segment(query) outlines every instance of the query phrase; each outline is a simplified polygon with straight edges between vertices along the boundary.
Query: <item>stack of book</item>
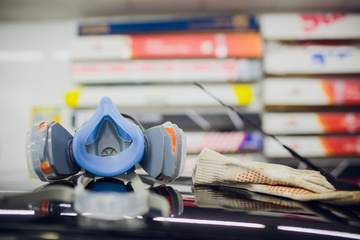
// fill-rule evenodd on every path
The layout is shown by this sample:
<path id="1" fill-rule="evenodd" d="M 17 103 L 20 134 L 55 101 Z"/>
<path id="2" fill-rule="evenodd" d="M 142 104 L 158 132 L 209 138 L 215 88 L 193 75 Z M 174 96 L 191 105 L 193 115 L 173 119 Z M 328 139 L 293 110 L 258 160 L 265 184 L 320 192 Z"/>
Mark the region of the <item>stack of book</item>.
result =
<path id="1" fill-rule="evenodd" d="M 237 15 L 227 16 L 193 17 L 150 19 L 137 19 L 130 21 L 91 22 L 79 24 L 79 35 L 74 41 L 71 48 L 73 60 L 72 72 L 74 80 L 78 83 L 90 84 L 121 83 L 166 83 L 175 82 L 180 83 L 197 81 L 202 82 L 228 82 L 255 81 L 261 78 L 261 67 L 259 58 L 262 57 L 262 40 L 258 30 L 258 24 L 255 16 Z"/>
<path id="2" fill-rule="evenodd" d="M 360 36 L 360 14 L 322 14 L 293 14 L 264 14 L 260 16 L 261 32 L 266 42 L 263 63 L 266 76 L 263 83 L 263 92 L 264 112 L 262 120 L 265 131 L 278 136 L 280 140 L 291 147 L 303 156 L 327 160 L 332 159 L 358 158 L 360 154 L 360 52 L 359 44 Z M 291 158 L 290 154 L 271 139 L 265 138 L 264 143 L 264 154 L 270 158 Z"/>
<path id="3" fill-rule="evenodd" d="M 170 121 L 176 124 L 185 131 L 188 139 L 188 153 L 191 160 L 191 154 L 197 155 L 205 146 L 226 154 L 255 153 L 262 151 L 262 136 L 256 133 L 252 127 L 244 124 L 236 114 L 224 108 L 216 101 L 193 83 L 200 83 L 209 91 L 228 104 L 233 106 L 257 123 L 261 124 L 260 113 L 262 106 L 260 95 L 260 87 L 262 76 L 262 41 L 256 16 L 240 15 L 177 17 L 103 21 L 98 20 L 94 22 L 88 21 L 79 24 L 78 35 L 71 44 L 72 62 L 71 71 L 74 82 L 80 87 L 66 92 L 66 102 L 73 110 L 74 128 L 78 128 L 88 120 L 102 96 L 109 96 L 121 112 L 134 116 L 147 128 Z M 220 147 L 217 141 L 231 143 L 231 147 Z"/>

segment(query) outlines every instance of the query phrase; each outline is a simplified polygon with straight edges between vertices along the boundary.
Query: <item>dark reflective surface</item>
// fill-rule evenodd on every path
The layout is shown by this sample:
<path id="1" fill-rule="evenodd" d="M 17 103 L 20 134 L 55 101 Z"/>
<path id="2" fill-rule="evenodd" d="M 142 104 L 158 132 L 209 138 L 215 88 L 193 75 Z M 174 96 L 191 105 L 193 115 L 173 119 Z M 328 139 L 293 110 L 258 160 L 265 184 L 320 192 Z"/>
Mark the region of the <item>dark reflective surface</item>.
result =
<path id="1" fill-rule="evenodd" d="M 106 220 L 77 213 L 74 206 L 72 191 L 76 183 L 75 179 L 49 184 L 39 183 L 39 187 L 27 192 L 11 192 L 12 181 L 7 182 L 7 186 L 2 184 L 0 208 L 0 237 L 4 239 L 138 239 L 360 239 L 360 206 L 338 206 L 315 202 L 300 202 L 261 194 L 257 194 L 244 190 L 225 187 L 193 186 L 190 178 L 180 178 L 176 182 L 165 185 L 158 182 L 150 188 L 151 192 L 164 197 L 168 202 L 171 210 L 169 216 L 161 216 L 161 212 L 150 208 L 148 212 L 135 217 L 125 217 L 121 220 Z M 131 185 L 122 179 L 108 178 L 102 178 L 87 184 L 86 190 L 104 194 L 108 192 L 127 194 L 133 191 Z M 118 204 L 125 204 L 119 199 Z M 28 181 L 37 181 L 33 179 Z"/>

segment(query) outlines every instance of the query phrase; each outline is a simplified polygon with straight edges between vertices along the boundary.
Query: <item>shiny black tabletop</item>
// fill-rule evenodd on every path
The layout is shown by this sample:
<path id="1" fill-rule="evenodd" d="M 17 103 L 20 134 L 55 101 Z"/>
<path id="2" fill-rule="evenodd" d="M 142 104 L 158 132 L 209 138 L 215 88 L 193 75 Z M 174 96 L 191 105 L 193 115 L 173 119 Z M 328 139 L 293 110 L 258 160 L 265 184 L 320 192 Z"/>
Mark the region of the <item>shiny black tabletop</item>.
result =
<path id="1" fill-rule="evenodd" d="M 162 216 L 159 212 L 150 210 L 146 213 L 135 217 L 126 217 L 116 220 L 93 218 L 77 212 L 74 208 L 74 203 L 70 201 L 61 201 L 61 194 L 59 199 L 54 200 L 49 196 L 43 196 L 44 199 L 31 198 L 31 194 L 56 185 L 64 186 L 70 189 L 74 187 L 75 181 L 69 180 L 51 184 L 27 177 L 18 177 L 14 175 L 7 177 L 3 175 L 0 182 L 1 191 L 0 200 L 0 239 L 7 239 L 360 239 L 360 206 L 343 206 L 326 204 L 318 202 L 299 202 L 227 187 L 211 186 L 194 186 L 190 178 L 182 177 L 171 183 L 165 184 L 157 182 L 149 188 L 153 193 L 163 196 L 169 203 L 171 212 L 169 216 Z M 87 186 L 87 191 L 95 191 L 99 183 L 113 184 L 118 185 L 115 189 L 121 189 L 131 192 L 129 185 L 120 179 L 113 179 L 107 178 L 98 180 Z M 16 204 L 10 200 L 14 197 L 19 197 Z M 126 204 L 119 198 L 118 205 Z M 147 180 L 146 175 L 143 180 Z"/>

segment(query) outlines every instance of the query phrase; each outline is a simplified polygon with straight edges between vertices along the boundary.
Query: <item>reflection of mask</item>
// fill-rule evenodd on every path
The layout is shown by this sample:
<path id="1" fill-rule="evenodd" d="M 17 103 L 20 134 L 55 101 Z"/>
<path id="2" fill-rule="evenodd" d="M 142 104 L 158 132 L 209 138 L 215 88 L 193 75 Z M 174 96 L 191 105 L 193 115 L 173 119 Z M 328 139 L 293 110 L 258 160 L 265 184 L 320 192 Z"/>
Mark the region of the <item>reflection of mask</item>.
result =
<path id="1" fill-rule="evenodd" d="M 37 188 L 33 192 L 7 196 L 0 198 L 0 208 L 7 209 L 29 209 L 34 210 L 34 215 L 53 216 L 82 216 L 90 219 L 107 220 L 122 220 L 128 218 L 136 218 L 137 216 L 162 217 L 179 216 L 183 211 L 183 200 L 181 194 L 170 186 L 162 185 L 148 189 L 135 187 L 139 185 L 140 178 L 126 184 L 120 179 L 107 177 L 96 179 L 92 179 L 86 178 L 82 175 L 77 175 L 67 180 L 57 181 Z"/>
<path id="2" fill-rule="evenodd" d="M 184 168 L 186 141 L 183 131 L 174 124 L 167 122 L 162 125 L 156 126 L 143 132 L 137 125 L 127 120 L 121 115 L 108 97 L 104 97 L 90 120 L 79 129 L 73 137 L 59 124 L 55 122 L 43 122 L 33 126 L 27 137 L 27 153 L 28 165 L 30 172 L 34 177 L 38 177 L 43 181 L 62 179 L 78 173 L 81 168 L 96 175 L 109 177 L 123 174 L 133 167 L 138 163 L 153 177 L 162 181 L 172 181 L 182 174 Z"/>
<path id="3" fill-rule="evenodd" d="M 178 216 L 182 214 L 184 210 L 183 199 L 181 194 L 176 190 L 169 186 L 164 185 L 160 185 L 160 186 L 150 188 L 150 191 L 156 194 L 163 196 L 169 202 L 170 210 L 170 215 L 173 216 Z"/>
<path id="4" fill-rule="evenodd" d="M 93 180 L 87 183 L 88 179 L 83 176 L 80 176 L 75 189 L 75 195 L 74 208 L 77 212 L 90 218 L 98 219 L 119 220 L 128 217 L 134 217 L 146 214 L 149 214 L 153 216 L 175 216 L 180 215 L 183 211 L 183 205 L 182 196 L 175 190 L 171 187 L 163 185 L 151 188 L 147 190 L 137 188 L 136 185 L 139 185 L 140 178 L 125 185 L 120 179 L 112 178 L 102 178 L 95 181 Z"/>
<path id="5" fill-rule="evenodd" d="M 92 182 L 88 182 L 89 180 L 94 181 L 83 176 L 80 176 L 75 187 L 74 209 L 80 215 L 95 219 L 110 220 L 120 220 L 129 217 L 133 218 L 134 217 L 143 215 L 149 213 L 151 209 L 156 212 L 161 216 L 170 216 L 170 203 L 166 198 L 157 194 L 154 194 L 149 191 L 142 188 L 137 188 L 136 185 L 141 184 L 139 178 L 133 182 L 128 182 L 131 184 L 126 186 L 121 180 L 110 178 L 105 178 Z M 92 190 L 87 190 L 88 188 Z"/>

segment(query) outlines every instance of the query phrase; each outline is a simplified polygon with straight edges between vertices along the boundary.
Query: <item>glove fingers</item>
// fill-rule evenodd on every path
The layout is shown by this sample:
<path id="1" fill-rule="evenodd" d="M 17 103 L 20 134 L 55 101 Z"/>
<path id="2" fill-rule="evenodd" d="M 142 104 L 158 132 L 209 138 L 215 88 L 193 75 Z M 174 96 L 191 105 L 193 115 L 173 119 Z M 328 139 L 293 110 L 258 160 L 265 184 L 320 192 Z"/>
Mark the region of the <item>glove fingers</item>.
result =
<path id="1" fill-rule="evenodd" d="M 324 192 L 335 191 L 335 189 L 319 171 L 309 170 L 299 170 L 295 169 L 298 180 L 301 179 L 302 184 L 304 184 L 310 186 L 314 189 L 319 189 L 315 192 L 321 191 L 319 192 Z"/>
<path id="2" fill-rule="evenodd" d="M 303 175 L 301 174 L 314 175 L 319 175 L 317 174 L 321 175 L 321 173 L 319 171 L 311 170 L 294 169 L 297 173 Z"/>
<path id="3" fill-rule="evenodd" d="M 321 186 L 329 190 L 334 191 L 336 190 L 333 185 L 326 180 L 326 178 L 324 179 L 317 178 L 315 177 L 316 178 L 312 178 L 306 179 L 313 184 Z"/>
<path id="4" fill-rule="evenodd" d="M 298 183 L 297 187 L 300 187 L 311 191 L 317 193 L 333 192 L 335 190 L 333 186 L 331 184 L 329 185 L 324 182 L 320 182 L 316 183 L 318 181 L 313 182 L 306 180 L 301 179 L 301 180 L 298 181 Z"/>
<path id="5" fill-rule="evenodd" d="M 242 182 L 247 183 L 256 183 L 274 185 L 282 185 L 295 186 L 307 189 L 314 192 L 328 192 L 335 191 L 335 189 L 320 172 L 311 170 L 299 170 L 288 167 L 287 166 L 263 163 L 243 163 L 231 157 L 227 157 L 208 148 L 204 148 L 202 152 L 198 155 L 197 167 L 194 171 L 193 179 L 195 184 L 205 184 L 231 182 L 234 184 Z"/>
<path id="6" fill-rule="evenodd" d="M 318 172 L 314 171 L 313 172 L 313 173 L 304 176 L 303 180 L 307 181 L 314 184 L 322 186 L 330 190 L 335 191 L 335 189 L 327 180 L 323 175 Z"/>

